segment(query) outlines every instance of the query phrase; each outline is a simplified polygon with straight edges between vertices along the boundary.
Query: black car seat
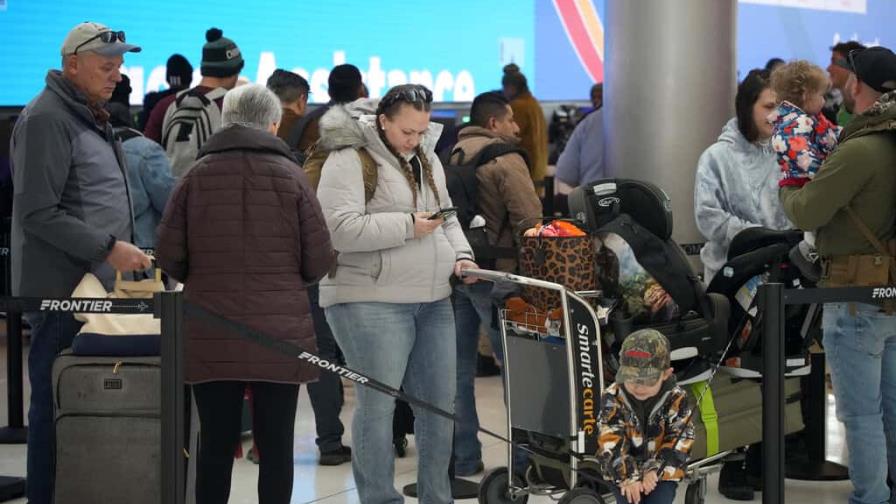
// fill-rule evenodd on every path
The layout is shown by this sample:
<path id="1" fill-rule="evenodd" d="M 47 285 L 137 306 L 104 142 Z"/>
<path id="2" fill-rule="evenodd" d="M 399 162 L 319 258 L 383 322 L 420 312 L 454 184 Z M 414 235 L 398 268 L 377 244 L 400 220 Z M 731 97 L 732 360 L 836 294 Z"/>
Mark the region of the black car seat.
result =
<path id="1" fill-rule="evenodd" d="M 679 306 L 679 315 L 675 320 L 658 324 L 641 325 L 626 323 L 611 324 L 617 345 L 632 331 L 649 327 L 659 330 L 669 338 L 672 348 L 673 363 L 679 382 L 686 383 L 704 379 L 709 375 L 711 364 L 717 361 L 728 343 L 729 301 L 725 296 L 707 292 L 681 248 L 672 240 L 673 222 L 670 200 L 663 190 L 648 182 L 628 179 L 607 179 L 580 186 L 569 195 L 570 212 L 573 217 L 584 223 L 589 233 L 599 237 L 611 233 L 619 236 L 631 247 L 638 262 Z"/>

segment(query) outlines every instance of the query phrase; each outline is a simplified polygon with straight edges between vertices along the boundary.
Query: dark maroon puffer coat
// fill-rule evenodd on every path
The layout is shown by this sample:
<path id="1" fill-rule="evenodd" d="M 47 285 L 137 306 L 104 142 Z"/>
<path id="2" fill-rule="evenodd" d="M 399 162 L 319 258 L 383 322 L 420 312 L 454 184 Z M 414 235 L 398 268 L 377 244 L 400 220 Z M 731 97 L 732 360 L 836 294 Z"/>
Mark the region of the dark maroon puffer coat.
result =
<path id="1" fill-rule="evenodd" d="M 164 271 L 185 284 L 185 300 L 254 329 L 313 351 L 316 347 L 306 285 L 318 281 L 330 268 L 334 254 L 319 203 L 303 171 L 297 166 L 284 142 L 270 133 L 234 124 L 213 135 L 202 149 L 198 160 L 180 181 L 168 203 L 158 230 L 157 259 Z M 185 374 L 187 383 L 227 380 L 303 383 L 317 379 L 317 370 L 291 357 L 281 355 L 242 338 L 234 332 L 206 322 L 186 317 L 184 322 L 185 342 Z"/>

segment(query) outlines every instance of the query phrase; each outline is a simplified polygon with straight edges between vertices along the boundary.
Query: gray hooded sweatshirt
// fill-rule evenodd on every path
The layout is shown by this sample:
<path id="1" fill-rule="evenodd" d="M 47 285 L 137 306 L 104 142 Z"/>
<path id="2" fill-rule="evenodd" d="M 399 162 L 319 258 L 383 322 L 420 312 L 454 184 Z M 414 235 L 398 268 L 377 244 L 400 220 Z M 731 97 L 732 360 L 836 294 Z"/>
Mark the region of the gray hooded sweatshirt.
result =
<path id="1" fill-rule="evenodd" d="M 22 112 L 14 128 L 11 144 L 15 193 L 13 207 L 11 260 L 13 294 L 18 296 L 49 297 L 68 297 L 86 272 L 93 272 L 110 288 L 114 273 L 105 261 L 111 236 L 126 241 L 132 241 L 133 218 L 127 183 L 124 157 L 109 125 L 98 126 L 84 96 L 57 71 L 50 71 L 46 78 L 46 87 Z"/>
<path id="2" fill-rule="evenodd" d="M 736 119 L 731 119 L 724 128 L 717 142 L 704 151 L 698 162 L 695 184 L 694 211 L 697 226 L 707 241 L 701 252 L 701 258 L 704 265 L 704 281 L 708 284 L 727 261 L 727 252 L 732 239 L 741 231 L 750 227 L 764 227 L 776 230 L 784 230 L 794 228 L 786 216 L 778 197 L 779 170 L 774 153 L 769 144 L 750 143 L 739 130 Z"/>
<path id="3" fill-rule="evenodd" d="M 401 172 L 399 164 L 380 139 L 375 126 L 375 116 L 358 114 L 370 110 L 372 104 L 356 102 L 343 106 L 334 106 L 320 119 L 321 145 L 332 152 L 323 166 L 318 195 L 334 246 L 339 253 L 335 270 L 320 283 L 320 303 L 322 307 L 351 302 L 421 303 L 444 299 L 451 294 L 450 278 L 456 261 L 465 258 L 473 259 L 473 253 L 456 218 L 450 218 L 430 235 L 419 239 L 414 238 L 413 212 L 438 210 L 436 199 L 425 179 L 418 189 L 417 204 L 414 208 L 411 187 Z M 446 187 L 443 167 L 433 150 L 443 127 L 432 122 L 421 144 L 432 169 L 442 208 L 452 206 Z M 373 197 L 366 205 L 360 158 L 355 149 L 364 146 L 378 165 L 378 181 Z"/>

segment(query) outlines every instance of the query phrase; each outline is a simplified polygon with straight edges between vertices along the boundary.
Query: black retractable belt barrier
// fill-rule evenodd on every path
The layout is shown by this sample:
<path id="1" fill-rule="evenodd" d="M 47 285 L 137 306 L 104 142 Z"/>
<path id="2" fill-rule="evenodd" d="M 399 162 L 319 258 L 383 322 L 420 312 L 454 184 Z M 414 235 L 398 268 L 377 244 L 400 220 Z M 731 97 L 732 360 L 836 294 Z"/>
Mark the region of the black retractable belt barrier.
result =
<path id="1" fill-rule="evenodd" d="M 213 313 L 200 306 L 187 302 L 183 302 L 183 311 L 186 315 L 225 327 L 260 345 L 282 354 L 291 356 L 321 369 L 338 375 L 360 385 L 367 387 L 427 410 L 440 416 L 458 423 L 464 423 L 461 419 L 455 415 L 436 406 L 406 394 L 381 382 L 333 362 L 321 358 L 316 355 L 286 341 L 278 340 Z M 511 440 L 506 437 L 487 429 L 479 427 L 480 432 L 507 443 L 514 444 Z M 573 456 L 584 456 L 578 453 Z"/>
<path id="2" fill-rule="evenodd" d="M 242 337 L 279 353 L 291 356 L 319 368 L 324 371 L 334 373 L 355 383 L 375 390 L 431 412 L 457 423 L 465 422 L 455 415 L 436 406 L 416 398 L 356 371 L 321 358 L 316 355 L 288 342 L 279 340 L 213 313 L 200 306 L 182 300 L 183 314 L 230 329 Z M 162 316 L 163 358 L 163 373 L 175 372 L 171 367 L 165 367 L 167 345 L 175 345 L 170 351 L 180 353 L 180 318 L 176 322 L 166 321 L 178 303 L 165 304 L 164 300 L 166 296 L 179 296 L 180 293 L 162 293 L 161 312 L 156 312 Z M 542 456 L 525 446 L 520 445 L 508 438 L 488 429 L 479 426 L 478 431 L 511 445 L 535 457 Z M 163 427 L 163 443 L 167 439 L 168 444 L 163 450 L 163 461 L 166 453 L 179 452 L 180 448 L 175 451 L 175 445 L 171 445 L 173 434 L 165 439 L 164 432 L 173 426 Z M 585 454 L 569 451 L 569 455 L 580 460 L 594 460 L 594 454 Z M 600 486 L 606 483 L 580 471 L 579 477 L 592 480 Z M 163 389 L 163 397 L 173 396 L 178 390 Z M 163 419 L 170 422 L 175 420 L 176 412 L 166 416 L 163 411 Z M 175 427 L 176 432 L 183 432 L 181 417 Z M 164 500 L 176 504 L 181 504 L 182 501 Z M 162 487 L 169 488 L 164 481 Z M 162 475 L 174 478 L 166 473 Z M 183 446 L 181 441 L 176 446 Z M 551 462 L 557 464 L 556 459 Z"/>
<path id="3" fill-rule="evenodd" d="M 879 304 L 884 301 L 896 300 L 896 286 L 801 289 L 786 289 L 778 282 L 759 286 L 760 304 L 764 318 L 763 331 L 763 419 L 762 423 L 763 439 L 763 504 L 778 504 L 784 502 L 784 415 L 785 405 L 784 382 L 785 361 L 784 352 L 784 313 L 786 305 L 798 305 L 846 302 L 870 304 Z"/>

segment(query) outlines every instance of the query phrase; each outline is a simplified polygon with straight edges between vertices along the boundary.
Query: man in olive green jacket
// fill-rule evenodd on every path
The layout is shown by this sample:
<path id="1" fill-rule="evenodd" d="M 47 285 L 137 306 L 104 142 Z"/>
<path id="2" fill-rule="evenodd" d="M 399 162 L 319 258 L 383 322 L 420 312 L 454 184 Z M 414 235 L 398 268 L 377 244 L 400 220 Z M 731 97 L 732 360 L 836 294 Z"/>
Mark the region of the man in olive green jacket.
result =
<path id="1" fill-rule="evenodd" d="M 780 195 L 785 211 L 794 224 L 802 229 L 817 231 L 817 252 L 831 264 L 828 272 L 833 272 L 835 263 L 856 264 L 859 259 L 879 256 L 866 264 L 890 264 L 889 252 L 881 249 L 893 238 L 896 225 L 896 56 L 890 50 L 878 47 L 850 54 L 849 62 L 853 70 L 845 89 L 847 98 L 856 101 L 853 109 L 857 114 L 842 133 L 837 150 L 825 161 L 814 180 L 800 189 L 782 187 Z M 896 474 L 896 436 L 886 430 L 896 427 L 896 317 L 876 305 L 832 303 L 825 305 L 823 318 L 824 344 L 833 382 L 838 418 L 845 424 L 847 444 L 851 453 L 862 455 L 849 457 L 849 474 L 855 489 L 849 501 L 854 504 L 893 502 L 887 479 L 888 474 Z M 821 280 L 829 285 L 862 284 L 861 274 L 836 279 L 833 274 Z"/>

